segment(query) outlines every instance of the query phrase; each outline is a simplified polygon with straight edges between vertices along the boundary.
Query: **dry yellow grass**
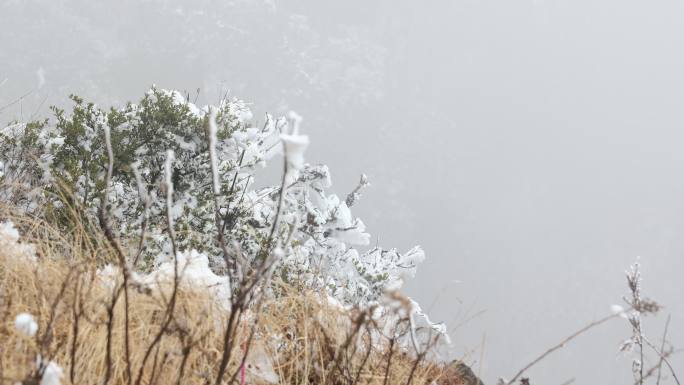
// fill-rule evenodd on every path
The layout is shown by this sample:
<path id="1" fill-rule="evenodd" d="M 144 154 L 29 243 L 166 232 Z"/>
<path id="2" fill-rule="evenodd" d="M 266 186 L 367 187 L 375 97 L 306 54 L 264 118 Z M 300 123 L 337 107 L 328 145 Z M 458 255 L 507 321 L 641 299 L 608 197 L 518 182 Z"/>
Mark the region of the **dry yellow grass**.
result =
<path id="1" fill-rule="evenodd" d="M 114 254 L 96 231 L 82 224 L 70 234 L 64 235 L 41 222 L 10 214 L 6 209 L 0 216 L 0 222 L 10 217 L 24 232 L 22 241 L 35 244 L 37 257 L 33 261 L 23 248 L 0 243 L 0 375 L 3 383 L 38 383 L 40 379 L 35 362 L 38 355 L 55 362 L 64 369 L 62 384 L 215 384 L 218 364 L 222 357 L 225 325 L 228 313 L 205 289 L 181 286 L 169 326 L 156 346 L 151 343 L 162 327 L 167 309 L 170 283 L 157 288 L 131 286 L 128 295 L 128 324 L 124 297 L 113 307 L 111 328 L 108 327 L 108 308 L 112 295 L 112 280 L 96 272 Z M 393 340 L 379 337 L 376 327 L 365 312 L 349 312 L 329 304 L 321 294 L 284 285 L 279 285 L 279 294 L 249 311 L 235 331 L 237 341 L 243 342 L 234 349 L 223 383 L 240 383 L 240 364 L 252 326 L 256 324 L 246 360 L 247 383 L 310 384 L 429 384 L 436 379 L 439 384 L 442 367 L 425 360 L 416 362 L 414 353 Z M 40 325 L 36 336 L 28 337 L 17 332 L 14 326 L 15 316 L 23 312 L 32 314 Z M 126 329 L 128 333 L 128 355 L 126 351 Z M 108 342 L 111 356 L 107 360 Z"/>

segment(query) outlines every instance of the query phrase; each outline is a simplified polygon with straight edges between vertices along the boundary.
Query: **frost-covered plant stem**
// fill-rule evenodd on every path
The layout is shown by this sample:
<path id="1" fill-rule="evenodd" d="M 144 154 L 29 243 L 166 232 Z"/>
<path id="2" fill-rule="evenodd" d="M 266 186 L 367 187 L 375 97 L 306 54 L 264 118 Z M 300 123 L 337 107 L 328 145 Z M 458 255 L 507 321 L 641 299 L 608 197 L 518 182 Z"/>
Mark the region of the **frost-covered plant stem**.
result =
<path id="1" fill-rule="evenodd" d="M 140 385 L 146 364 L 155 347 L 158 347 L 163 337 L 168 331 L 169 326 L 173 319 L 180 282 L 180 276 L 179 265 L 172 210 L 173 206 L 173 172 L 174 152 L 171 150 L 167 150 L 164 171 L 166 198 L 166 216 L 168 229 L 169 239 L 172 251 L 172 257 L 174 268 L 173 285 L 171 295 L 167 304 L 163 323 L 152 341 L 146 350 L 136 378 L 135 385 Z"/>
<path id="2" fill-rule="evenodd" d="M 173 181 L 173 170 L 174 154 L 173 150 L 167 150 L 165 166 L 165 179 L 166 201 L 166 214 L 169 237 L 172 250 L 172 258 L 174 262 L 174 289 L 179 278 L 179 271 L 177 250 L 175 233 L 173 216 L 172 212 L 173 208 L 173 194 L 174 190 Z"/>
<path id="3" fill-rule="evenodd" d="M 216 110 L 212 105 L 210 108 L 209 121 L 209 148 L 210 162 L 212 177 L 212 189 L 214 196 L 218 196 L 220 193 L 220 189 L 217 160 L 216 151 L 216 144 L 217 140 L 216 135 L 217 130 L 216 119 Z"/>
<path id="4" fill-rule="evenodd" d="M 231 297 L 231 313 L 226 327 L 223 352 L 215 385 L 219 385 L 222 380 L 234 346 L 234 336 L 238 326 L 243 321 L 242 317 L 257 288 L 261 285 L 262 293 L 257 299 L 257 310 L 263 299 L 263 289 L 269 282 L 273 266 L 282 253 L 279 247 L 273 249 L 272 245 L 278 226 L 288 181 L 290 169 L 288 165 L 288 156 L 286 148 L 284 152 L 283 169 L 279 197 L 272 226 L 267 240 L 261 244 L 260 259 L 256 268 L 243 276 L 234 294 L 235 298 Z M 258 320 L 254 321 L 250 329 L 250 334 L 246 342 L 240 367 L 245 365 Z M 230 383 L 232 383 L 241 369 L 240 369 L 231 376 Z"/>
<path id="5" fill-rule="evenodd" d="M 121 286 L 114 287 L 111 300 L 107 307 L 107 340 L 105 377 L 103 381 L 104 385 L 108 385 L 112 374 L 112 336 L 114 324 L 114 309 L 122 292 L 124 293 L 125 319 L 125 347 L 127 367 L 130 383 L 130 372 L 131 368 L 130 355 L 129 324 L 129 304 L 128 281 L 130 277 L 130 273 L 127 261 L 123 251 L 108 221 L 108 211 L 109 191 L 113 170 L 114 159 L 111 141 L 111 134 L 109 126 L 105 126 L 104 130 L 105 138 L 105 142 L 108 158 L 107 169 L 104 192 L 99 209 L 99 219 L 100 225 L 109 243 L 115 250 L 122 273 L 123 279 Z"/>
<path id="6" fill-rule="evenodd" d="M 213 195 L 215 223 L 219 245 L 221 249 L 226 268 L 232 281 L 242 278 L 241 264 L 235 263 L 235 259 L 231 260 L 226 244 L 224 236 L 224 229 L 226 220 L 221 218 L 219 198 L 220 193 L 220 187 L 218 169 L 218 161 L 216 153 L 217 132 L 216 115 L 216 109 L 211 105 L 209 115 L 209 128 L 208 137 L 209 141 L 208 146 L 212 179 L 212 191 Z M 231 191 L 235 184 L 238 172 L 236 170 L 231 188 Z M 226 215 L 229 215 L 229 207 L 226 207 Z"/>
<path id="7" fill-rule="evenodd" d="M 124 276 L 128 276 L 128 267 L 124 253 L 108 221 L 108 209 L 109 191 L 112 177 L 114 160 L 113 152 L 111 142 L 111 135 L 109 127 L 105 126 L 104 130 L 106 147 L 108 157 L 107 170 L 104 191 L 99 210 L 99 221 L 107 239 L 115 250 L 121 266 L 120 266 L 124 271 Z"/>
<path id="8" fill-rule="evenodd" d="M 631 270 L 626 273 L 628 286 L 630 290 L 631 298 L 626 301 L 633 309 L 628 318 L 629 322 L 632 327 L 633 335 L 632 339 L 639 349 L 639 360 L 633 362 L 633 370 L 638 379 L 639 385 L 643 385 L 644 379 L 644 352 L 643 341 L 644 337 L 642 329 L 641 314 L 642 309 L 641 288 L 641 280 L 640 265 L 638 261 L 631 266 Z"/>
<path id="9" fill-rule="evenodd" d="M 144 183 L 136 161 L 131 166 L 135 177 L 138 190 L 138 194 L 139 198 L 143 204 L 143 215 L 138 245 L 138 249 L 132 262 L 132 267 L 136 268 L 137 265 L 144 249 L 145 239 L 149 217 L 149 210 L 152 203 Z"/>
<path id="10" fill-rule="evenodd" d="M 359 181 L 358 185 L 348 194 L 345 200 L 347 206 L 351 208 L 358 200 L 360 196 L 360 191 L 369 185 L 368 179 L 366 174 L 362 174 Z"/>
<path id="11" fill-rule="evenodd" d="M 643 338 L 643 334 L 640 319 L 638 324 L 635 328 L 635 333 L 638 333 L 637 343 L 639 347 L 639 351 L 640 357 L 638 368 L 639 368 L 639 381 L 640 385 L 643 385 L 644 377 L 644 359 Z"/>
<path id="12" fill-rule="evenodd" d="M 410 331 L 410 335 L 412 344 L 417 354 L 420 352 L 418 343 L 416 335 L 416 328 L 413 313 L 411 310 L 408 315 Z"/>
<path id="13" fill-rule="evenodd" d="M 283 168 L 281 181 L 281 185 L 279 191 L 278 203 L 276 207 L 275 214 L 272 226 L 267 240 L 265 244 L 266 248 L 264 249 L 262 246 L 262 258 L 266 259 L 266 254 L 270 252 L 271 247 L 274 236 L 278 226 L 288 180 L 290 170 L 288 166 L 288 155 L 287 150 L 284 144 L 283 145 L 284 149 L 283 154 Z"/>

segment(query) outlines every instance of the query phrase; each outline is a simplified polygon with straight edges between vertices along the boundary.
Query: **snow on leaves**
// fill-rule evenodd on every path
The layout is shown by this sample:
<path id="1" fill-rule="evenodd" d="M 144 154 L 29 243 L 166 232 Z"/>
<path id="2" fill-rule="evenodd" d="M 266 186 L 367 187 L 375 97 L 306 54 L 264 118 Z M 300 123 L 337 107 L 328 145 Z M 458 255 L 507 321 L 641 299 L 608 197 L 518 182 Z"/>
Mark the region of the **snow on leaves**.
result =
<path id="1" fill-rule="evenodd" d="M 157 277 L 165 271 L 172 252 L 168 235 L 166 189 L 173 189 L 169 208 L 178 249 L 195 281 L 206 285 L 218 283 L 222 278 L 217 274 L 226 269 L 216 235 L 219 231 L 233 244 L 248 263 L 256 264 L 271 235 L 284 253 L 277 266 L 277 274 L 287 280 L 301 282 L 315 289 L 325 289 L 331 297 L 345 305 L 375 305 L 387 290 L 398 290 L 425 257 L 419 246 L 401 254 L 396 249 L 368 248 L 370 237 L 362 220 L 353 216 L 350 208 L 360 197 L 360 190 L 369 184 L 364 174 L 356 188 L 344 200 L 327 190 L 332 186 L 328 166 L 306 164 L 304 154 L 310 138 L 300 133 L 301 117 L 295 113 L 278 120 L 267 114 L 261 124 L 256 124 L 246 103 L 238 99 L 224 100 L 216 107 L 197 107 L 179 92 L 152 88 L 138 103 L 107 111 L 73 96 L 74 106 L 70 113 L 55 108 L 53 121 L 18 123 L 1 131 L 0 152 L 0 194 L 11 199 L 25 199 L 24 209 L 31 213 L 47 213 L 66 218 L 61 186 L 72 191 L 67 203 L 87 217 L 94 218 L 103 200 L 108 158 L 104 132 L 109 129 L 115 162 L 106 204 L 117 233 L 134 248 L 146 222 L 146 244 L 139 269 Z M 256 172 L 278 153 L 282 154 L 287 165 L 283 186 L 255 187 Z M 8 180 L 23 183 L 22 191 L 37 191 L 26 200 L 15 186 L 7 187 Z M 221 229 L 216 226 L 214 197 L 218 200 Z M 230 293 L 219 293 L 228 298 Z"/>

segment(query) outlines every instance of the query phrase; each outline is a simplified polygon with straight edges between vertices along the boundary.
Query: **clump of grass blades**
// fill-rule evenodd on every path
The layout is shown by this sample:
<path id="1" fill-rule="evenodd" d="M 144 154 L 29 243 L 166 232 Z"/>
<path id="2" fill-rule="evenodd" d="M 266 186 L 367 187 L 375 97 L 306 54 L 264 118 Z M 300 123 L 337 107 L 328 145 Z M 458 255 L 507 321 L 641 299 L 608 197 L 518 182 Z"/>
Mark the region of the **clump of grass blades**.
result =
<path id="1" fill-rule="evenodd" d="M 20 215 L 5 207 L 0 214 L 0 221 L 11 220 L 23 231 L 22 243 L 35 245 L 35 259 L 22 249 L 0 248 L 0 377 L 3 383 L 40 383 L 42 374 L 35 357 L 56 362 L 64 369 L 63 384 L 195 384 L 234 383 L 321 384 L 426 384 L 442 382 L 443 367 L 427 359 L 431 345 L 419 353 L 400 343 L 399 337 L 408 330 L 408 320 L 399 320 L 390 336 L 371 315 L 372 309 L 349 311 L 329 302 L 324 294 L 276 281 L 271 283 L 278 296 L 268 296 L 256 306 L 247 308 L 232 328 L 224 328 L 231 314 L 206 288 L 181 285 L 177 288 L 175 305 L 169 310 L 169 300 L 174 282 L 159 282 L 152 288 L 138 284 L 134 279 L 129 279 L 126 299 L 111 303 L 112 293 L 125 280 L 121 268 L 112 275 L 102 274 L 102 267 L 107 261 L 116 261 L 116 252 L 95 226 L 79 223 L 71 234 L 62 234 L 43 221 Z M 15 331 L 14 318 L 21 313 L 33 314 L 38 324 L 38 331 L 32 338 Z M 235 343 L 223 376 L 217 379 L 220 363 L 224 356 L 227 329 Z"/>

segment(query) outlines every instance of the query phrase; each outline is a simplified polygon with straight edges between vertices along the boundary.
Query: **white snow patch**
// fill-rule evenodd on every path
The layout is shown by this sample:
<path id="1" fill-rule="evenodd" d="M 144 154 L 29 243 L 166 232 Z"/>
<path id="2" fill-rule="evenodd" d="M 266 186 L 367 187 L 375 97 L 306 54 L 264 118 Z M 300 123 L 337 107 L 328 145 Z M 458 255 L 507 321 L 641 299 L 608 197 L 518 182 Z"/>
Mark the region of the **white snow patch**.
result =
<path id="1" fill-rule="evenodd" d="M 38 329 L 38 326 L 34 319 L 32 315 L 28 313 L 20 313 L 15 319 L 15 329 L 21 333 L 29 337 L 33 337 L 36 333 Z"/>
<path id="2" fill-rule="evenodd" d="M 207 289 L 221 305 L 229 306 L 231 294 L 229 277 L 216 275 L 209 267 L 209 259 L 207 255 L 200 253 L 195 250 L 188 252 L 182 252 L 178 253 L 178 265 L 180 277 L 180 284 L 190 288 L 198 287 Z M 148 285 L 155 285 L 166 281 L 170 281 L 174 279 L 174 261 L 167 259 L 159 265 L 155 270 L 148 274 L 139 277 L 141 283 Z"/>
<path id="3" fill-rule="evenodd" d="M 249 377 L 259 383 L 263 382 L 275 384 L 279 382 L 279 377 L 273 367 L 272 360 L 265 350 L 262 344 L 257 343 L 252 346 L 246 361 L 246 366 Z"/>
<path id="4" fill-rule="evenodd" d="M 9 221 L 4 222 L 0 222 L 0 251 L 6 255 L 10 255 L 15 257 L 24 258 L 35 262 L 35 246 L 31 244 L 19 243 L 20 235 L 18 231 L 14 226 L 13 222 Z"/>
<path id="5" fill-rule="evenodd" d="M 309 144 L 309 139 L 307 135 L 289 134 L 281 134 L 280 137 L 283 143 L 284 149 L 287 159 L 289 167 L 295 170 L 298 170 L 302 168 L 304 164 L 304 153 Z"/>
<path id="6" fill-rule="evenodd" d="M 63 370 L 58 364 L 53 361 L 44 362 L 39 354 L 36 364 L 39 368 L 43 367 L 43 373 L 41 378 L 40 385 L 61 385 L 61 377 L 63 377 Z"/>

